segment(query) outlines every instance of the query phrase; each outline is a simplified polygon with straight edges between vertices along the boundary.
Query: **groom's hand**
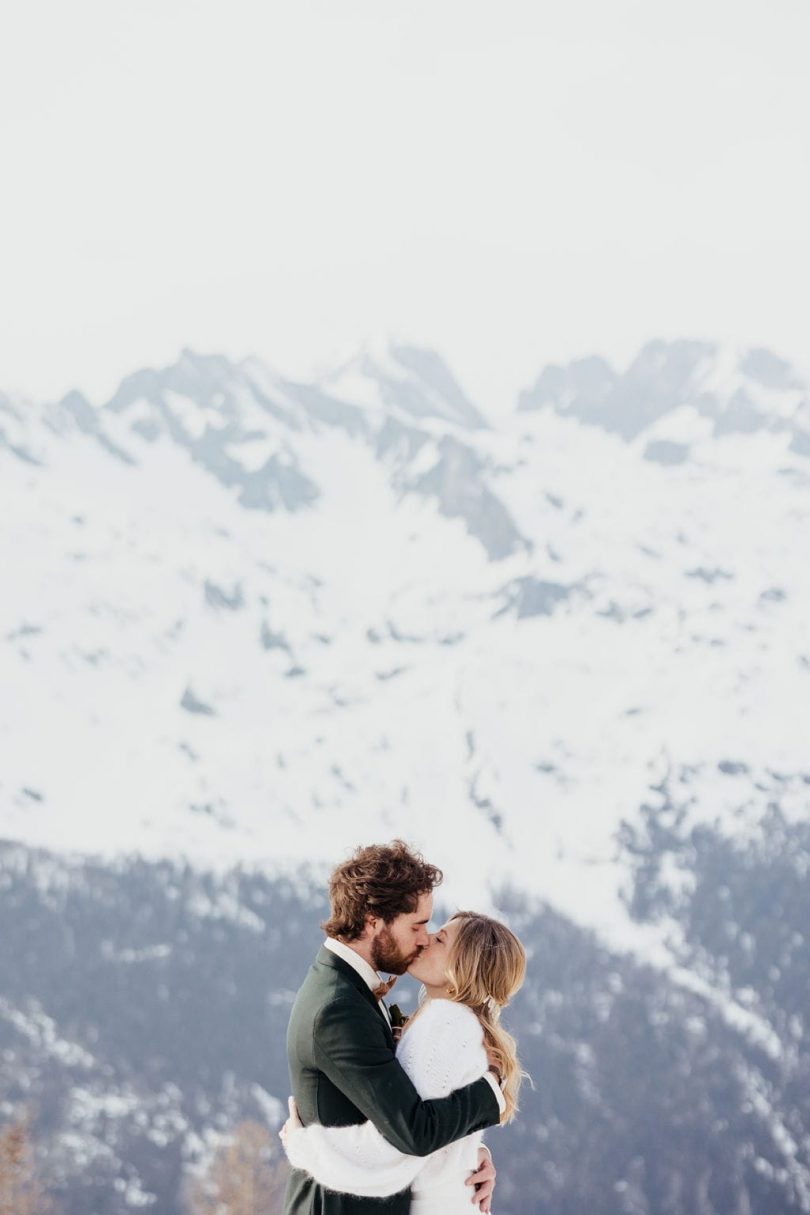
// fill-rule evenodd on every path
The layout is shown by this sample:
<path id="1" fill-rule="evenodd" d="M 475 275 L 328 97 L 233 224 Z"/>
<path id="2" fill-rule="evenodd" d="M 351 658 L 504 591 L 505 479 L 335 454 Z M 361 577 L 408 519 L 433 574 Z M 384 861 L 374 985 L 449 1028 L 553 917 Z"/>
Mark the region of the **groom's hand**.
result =
<path id="1" fill-rule="evenodd" d="M 491 1209 L 491 1202 L 495 1184 L 496 1170 L 489 1152 L 487 1148 L 481 1146 L 478 1151 L 479 1168 L 466 1181 L 467 1185 L 475 1187 L 471 1200 L 484 1215 L 488 1215 Z"/>

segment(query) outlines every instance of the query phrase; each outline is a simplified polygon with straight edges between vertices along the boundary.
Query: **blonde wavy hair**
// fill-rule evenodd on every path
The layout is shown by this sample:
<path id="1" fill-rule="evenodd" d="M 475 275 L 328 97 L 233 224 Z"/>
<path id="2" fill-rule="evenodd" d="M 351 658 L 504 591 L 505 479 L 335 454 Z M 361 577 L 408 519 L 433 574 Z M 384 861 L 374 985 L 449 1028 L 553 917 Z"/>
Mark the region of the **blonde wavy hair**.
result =
<path id="1" fill-rule="evenodd" d="M 475 1012 L 483 1028 L 485 1040 L 505 1081 L 504 1087 L 505 1109 L 501 1119 L 502 1124 L 512 1121 L 519 1108 L 518 1095 L 525 1074 L 519 1062 L 515 1040 L 499 1022 L 500 1014 L 523 984 L 526 970 L 526 954 L 523 945 L 513 932 L 502 923 L 479 913 L 460 911 L 450 917 L 452 921 L 459 921 L 458 931 L 450 949 L 447 974 L 449 999 L 468 1006 Z"/>

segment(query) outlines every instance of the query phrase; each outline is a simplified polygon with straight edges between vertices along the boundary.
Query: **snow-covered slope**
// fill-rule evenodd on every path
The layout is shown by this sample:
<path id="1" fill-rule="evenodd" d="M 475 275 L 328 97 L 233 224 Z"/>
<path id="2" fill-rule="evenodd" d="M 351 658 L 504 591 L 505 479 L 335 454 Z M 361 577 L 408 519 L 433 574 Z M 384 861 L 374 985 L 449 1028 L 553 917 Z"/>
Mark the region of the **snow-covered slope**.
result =
<path id="1" fill-rule="evenodd" d="M 481 907 L 485 889 L 512 882 L 625 947 L 654 950 L 660 934 L 642 939 L 621 898 L 628 874 L 617 834 L 668 780 L 696 822 L 718 823 L 728 834 L 751 832 L 774 799 L 788 816 L 807 816 L 810 774 L 805 707 L 810 687 L 807 548 L 810 506 L 810 410 L 807 385 L 775 355 L 689 342 L 647 345 L 623 375 L 596 358 L 544 371 L 507 423 L 489 427 L 437 354 L 403 345 L 361 355 L 316 384 L 292 384 L 252 357 L 239 364 L 185 350 L 172 368 L 138 371 L 100 408 L 74 392 L 56 405 L 0 397 L 1 595 L 0 606 L 0 836 L 59 849 L 188 857 L 215 866 L 241 860 L 273 870 L 302 860 L 333 862 L 358 842 L 405 835 L 446 869 L 448 896 Z"/>

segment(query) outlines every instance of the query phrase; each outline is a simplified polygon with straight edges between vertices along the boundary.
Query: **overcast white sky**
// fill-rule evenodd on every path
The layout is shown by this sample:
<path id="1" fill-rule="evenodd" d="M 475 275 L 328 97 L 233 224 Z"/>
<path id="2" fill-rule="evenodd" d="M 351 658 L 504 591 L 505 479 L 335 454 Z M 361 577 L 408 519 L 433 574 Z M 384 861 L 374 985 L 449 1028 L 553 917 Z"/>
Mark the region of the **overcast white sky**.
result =
<path id="1" fill-rule="evenodd" d="M 487 412 L 502 412 L 545 362 L 597 351 L 623 365 L 650 336 L 693 336 L 767 345 L 806 366 L 810 359 L 807 294 L 810 281 L 810 2 L 804 0 L 373 0 L 20 0 L 4 5 L 0 35 L 0 386 L 51 398 L 76 385 L 101 402 L 126 372 L 172 360 L 183 345 L 239 357 L 256 352 L 283 371 L 305 375 L 385 330 L 440 349 Z"/>

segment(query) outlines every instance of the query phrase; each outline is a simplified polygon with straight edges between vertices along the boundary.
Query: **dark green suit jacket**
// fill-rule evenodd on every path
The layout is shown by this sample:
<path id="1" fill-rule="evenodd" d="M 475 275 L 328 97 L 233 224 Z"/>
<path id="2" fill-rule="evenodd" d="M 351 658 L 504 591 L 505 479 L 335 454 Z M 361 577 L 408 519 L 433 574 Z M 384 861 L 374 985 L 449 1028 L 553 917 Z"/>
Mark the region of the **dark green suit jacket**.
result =
<path id="1" fill-rule="evenodd" d="M 406 1154 L 424 1156 L 473 1131 L 499 1124 L 500 1112 L 492 1087 L 484 1078 L 441 1099 L 423 1101 L 395 1057 L 395 1043 L 385 1016 L 364 979 L 346 962 L 322 946 L 294 1002 L 288 1027 L 287 1046 L 291 1085 L 304 1125 L 315 1122 L 328 1126 L 355 1125 L 370 1119 L 389 1142 Z M 285 1197 L 283 1215 L 409 1215 L 410 1190 L 388 1198 L 361 1197 L 328 1191 L 301 1170 L 291 1169 Z"/>

